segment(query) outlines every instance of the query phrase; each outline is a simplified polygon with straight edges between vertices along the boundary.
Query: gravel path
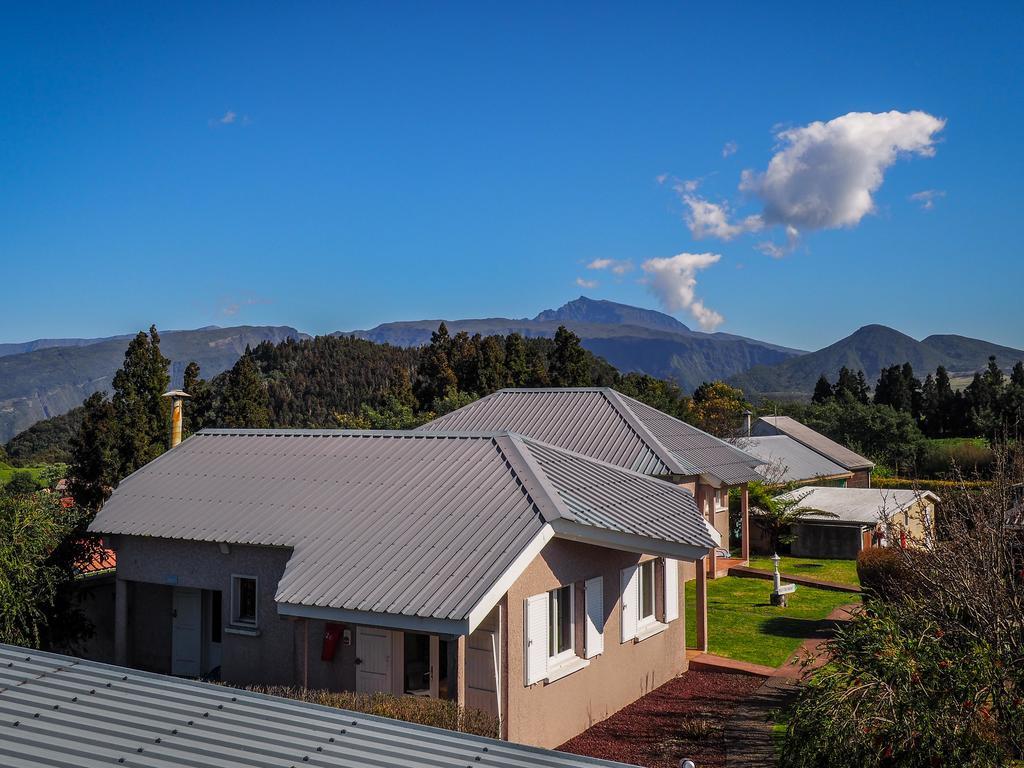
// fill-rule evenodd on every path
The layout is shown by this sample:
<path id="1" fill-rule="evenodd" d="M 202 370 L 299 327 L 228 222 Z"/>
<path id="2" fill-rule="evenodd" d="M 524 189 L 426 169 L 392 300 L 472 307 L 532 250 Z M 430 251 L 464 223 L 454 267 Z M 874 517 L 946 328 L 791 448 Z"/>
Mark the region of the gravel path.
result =
<path id="1" fill-rule="evenodd" d="M 690 758 L 700 768 L 726 768 L 727 725 L 735 708 L 755 693 L 763 679 L 743 674 L 690 671 L 674 679 L 559 747 L 563 751 L 630 763 L 652 768 L 677 768 L 681 759 Z"/>

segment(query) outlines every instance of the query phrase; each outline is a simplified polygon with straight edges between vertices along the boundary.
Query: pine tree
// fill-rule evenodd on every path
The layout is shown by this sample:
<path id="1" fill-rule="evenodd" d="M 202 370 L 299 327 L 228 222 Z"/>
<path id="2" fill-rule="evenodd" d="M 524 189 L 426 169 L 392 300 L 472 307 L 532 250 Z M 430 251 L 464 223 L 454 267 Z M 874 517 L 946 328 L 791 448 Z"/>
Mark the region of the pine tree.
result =
<path id="1" fill-rule="evenodd" d="M 170 403 L 164 396 L 170 381 L 168 370 L 171 361 L 160 352 L 160 338 L 155 326 L 151 326 L 148 335 L 141 331 L 128 346 L 122 368 L 115 374 L 112 384 L 114 392 L 112 400 L 116 423 L 118 463 L 117 472 L 119 480 L 158 456 L 168 447 L 169 433 Z"/>
<path id="2" fill-rule="evenodd" d="M 555 335 L 555 342 L 548 368 L 548 373 L 552 385 L 556 387 L 570 387 L 587 386 L 590 382 L 590 372 L 586 353 L 582 347 L 580 338 L 564 326 L 559 326 Z"/>
<path id="3" fill-rule="evenodd" d="M 478 393 L 482 396 L 493 392 L 504 387 L 508 376 L 505 365 L 505 347 L 500 337 L 491 335 L 483 339 L 479 346 L 479 354 L 477 367 L 478 385 Z"/>
<path id="4" fill-rule="evenodd" d="M 113 405 L 103 393 L 98 392 L 89 396 L 83 404 L 84 414 L 81 425 L 71 442 L 71 459 L 68 469 L 69 489 L 78 506 L 94 512 L 98 510 L 120 478 L 117 472 L 117 452 L 116 425 Z"/>
<path id="5" fill-rule="evenodd" d="M 822 373 L 816 383 L 811 401 L 816 404 L 823 404 L 833 399 L 834 395 L 834 391 L 832 386 L 827 377 Z"/>
<path id="6" fill-rule="evenodd" d="M 523 337 L 517 333 L 510 333 L 505 338 L 505 344 L 504 361 L 506 373 L 506 386 L 519 387 L 527 386 L 530 375 L 530 367 L 527 357 L 527 349 Z"/>
<path id="7" fill-rule="evenodd" d="M 229 428 L 257 428 L 268 427 L 270 423 L 269 397 L 251 350 L 247 347 L 245 352 L 234 365 L 227 376 L 219 407 L 218 420 L 220 425 Z"/>
<path id="8" fill-rule="evenodd" d="M 858 370 L 856 380 L 856 391 L 855 396 L 857 401 L 863 404 L 868 404 L 870 401 L 870 390 L 863 370 Z"/>
<path id="9" fill-rule="evenodd" d="M 441 322 L 437 331 L 432 333 L 431 342 L 423 352 L 422 361 L 419 368 L 419 380 L 416 392 L 417 399 L 423 408 L 428 408 L 436 400 L 442 400 L 459 389 L 459 381 L 451 363 L 452 343 L 446 324 Z"/>

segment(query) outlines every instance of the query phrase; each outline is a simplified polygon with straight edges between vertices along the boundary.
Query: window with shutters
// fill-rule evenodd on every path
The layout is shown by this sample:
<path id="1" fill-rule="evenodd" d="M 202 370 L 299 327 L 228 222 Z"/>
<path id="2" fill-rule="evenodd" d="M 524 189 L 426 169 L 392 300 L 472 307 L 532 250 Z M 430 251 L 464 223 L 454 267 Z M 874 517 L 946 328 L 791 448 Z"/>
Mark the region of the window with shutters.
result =
<path id="1" fill-rule="evenodd" d="M 549 630 L 548 654 L 553 663 L 571 656 L 575 655 L 574 644 L 575 623 L 574 618 L 574 591 L 571 585 L 561 587 L 549 592 L 549 620 L 548 624 Z"/>
<path id="2" fill-rule="evenodd" d="M 649 560 L 639 565 L 640 573 L 639 588 L 640 592 L 639 613 L 639 620 L 641 624 L 654 620 L 656 600 L 655 593 L 655 560 Z"/>

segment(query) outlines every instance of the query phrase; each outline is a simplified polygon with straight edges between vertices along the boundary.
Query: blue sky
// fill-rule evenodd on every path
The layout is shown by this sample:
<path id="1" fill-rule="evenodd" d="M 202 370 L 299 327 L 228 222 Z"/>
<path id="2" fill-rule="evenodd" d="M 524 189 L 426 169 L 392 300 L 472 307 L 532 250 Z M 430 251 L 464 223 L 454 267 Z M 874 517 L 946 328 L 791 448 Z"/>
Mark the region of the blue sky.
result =
<path id="1" fill-rule="evenodd" d="M 314 334 L 421 317 L 529 316 L 582 294 L 653 307 L 669 306 L 690 327 L 711 327 L 813 350 L 869 322 L 886 323 L 916 336 L 952 331 L 1024 348 L 1020 198 L 1024 5 L 995 3 L 980 14 L 962 3 L 800 5 L 676 3 L 348 3 L 313 4 L 27 4 L 6 7 L 0 38 L 0 260 L 5 285 L 0 341 L 126 333 L 154 323 L 165 329 L 217 324 L 288 324 Z M 876 134 L 880 121 L 828 123 L 849 113 L 902 112 L 893 157 L 871 155 L 880 175 L 864 205 L 847 143 Z M 794 160 L 826 163 L 798 184 L 788 177 L 775 189 L 760 175 L 789 146 Z M 854 208 L 842 219 L 833 207 L 814 225 L 797 198 L 808 191 L 837 193 Z M 686 196 L 724 214 L 725 229 L 702 229 Z M 600 259 L 633 263 L 631 271 L 586 268 Z M 679 254 L 719 256 L 696 262 L 651 262 Z M 932 190 L 931 207 L 910 195 Z M 814 134 L 806 153 L 792 148 Z M 739 189 L 746 169 L 755 181 Z"/>

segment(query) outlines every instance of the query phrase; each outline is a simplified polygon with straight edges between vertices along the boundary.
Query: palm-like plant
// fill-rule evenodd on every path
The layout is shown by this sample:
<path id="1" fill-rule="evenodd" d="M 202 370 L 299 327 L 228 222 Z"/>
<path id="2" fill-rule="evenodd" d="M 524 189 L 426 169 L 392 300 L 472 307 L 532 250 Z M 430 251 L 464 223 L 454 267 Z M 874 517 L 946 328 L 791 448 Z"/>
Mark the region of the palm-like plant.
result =
<path id="1" fill-rule="evenodd" d="M 772 551 L 777 553 L 780 544 L 789 544 L 796 538 L 792 527 L 809 515 L 817 517 L 838 517 L 833 513 L 803 505 L 804 500 L 810 495 L 810 491 L 798 492 L 793 485 L 783 487 L 773 484 L 755 482 L 748 485 L 750 515 L 753 522 L 763 530 L 770 540 Z"/>

